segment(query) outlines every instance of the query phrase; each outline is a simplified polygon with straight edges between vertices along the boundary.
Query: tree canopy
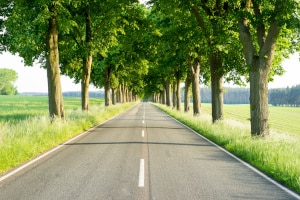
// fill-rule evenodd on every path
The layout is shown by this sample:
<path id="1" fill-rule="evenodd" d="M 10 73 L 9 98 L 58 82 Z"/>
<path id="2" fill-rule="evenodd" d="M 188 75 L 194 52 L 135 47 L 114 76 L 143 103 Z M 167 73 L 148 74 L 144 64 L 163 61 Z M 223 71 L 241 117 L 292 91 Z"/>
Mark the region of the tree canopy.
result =
<path id="1" fill-rule="evenodd" d="M 147 6 L 142 5 L 136 0 L 120 0 L 117 5 L 115 1 L 85 0 L 66 1 L 68 0 L 18 1 L 5 0 L 0 2 L 0 23 L 1 29 L 0 50 L 7 50 L 16 53 L 23 57 L 26 65 L 30 65 L 38 59 L 48 71 L 49 103 L 50 110 L 61 110 L 55 116 L 63 116 L 63 102 L 59 101 L 61 94 L 59 77 L 60 73 L 70 76 L 82 84 L 82 110 L 88 110 L 89 106 L 88 95 L 89 83 L 105 88 L 106 107 L 110 105 L 112 95 L 112 103 L 131 101 L 140 98 L 152 96 L 152 99 L 180 109 L 181 96 L 180 89 L 181 82 L 185 82 L 185 111 L 188 111 L 190 95 L 193 101 L 194 115 L 200 115 L 201 111 L 200 81 L 211 88 L 212 110 L 212 122 L 223 120 L 223 83 L 229 81 L 239 85 L 250 82 L 251 132 L 253 136 L 269 134 L 268 121 L 268 81 L 272 80 L 273 76 L 284 73 L 281 67 L 282 60 L 295 51 L 299 51 L 300 3 L 296 0 L 244 0 L 240 1 L 224 0 L 189 0 L 175 1 L 171 3 L 167 0 L 150 0 Z"/>

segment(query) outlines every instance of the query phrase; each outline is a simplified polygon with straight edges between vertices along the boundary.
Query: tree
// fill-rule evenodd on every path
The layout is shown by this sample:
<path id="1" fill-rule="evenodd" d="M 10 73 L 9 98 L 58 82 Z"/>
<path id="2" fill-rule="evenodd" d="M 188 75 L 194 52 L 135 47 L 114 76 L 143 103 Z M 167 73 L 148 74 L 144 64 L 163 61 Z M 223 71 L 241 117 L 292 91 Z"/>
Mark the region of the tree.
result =
<path id="1" fill-rule="evenodd" d="M 210 69 L 210 76 L 205 76 L 205 78 L 209 78 L 212 89 L 212 118 L 213 122 L 223 119 L 223 79 L 236 81 L 245 70 L 240 71 L 241 67 L 238 66 L 243 66 L 244 60 L 236 50 L 239 49 L 240 44 L 237 40 L 237 35 L 234 31 L 235 27 L 236 29 L 238 25 L 231 22 L 228 1 L 215 1 L 211 0 L 205 1 L 190 1 L 186 0 L 182 1 L 177 1 L 172 4 L 165 0 L 152 0 L 151 2 L 165 12 L 167 16 L 174 17 L 178 20 L 177 26 L 188 24 L 190 24 L 190 31 L 194 37 L 198 35 L 198 39 L 188 37 L 192 42 L 194 47 L 189 50 L 194 54 L 195 52 L 200 55 L 191 57 L 196 60 L 190 61 L 190 66 L 201 67 L 206 66 L 206 61 Z M 228 76 L 229 75 L 232 70 L 235 70 L 236 74 L 232 77 Z M 197 51 L 195 51 L 195 48 L 202 48 Z M 207 57 L 203 59 L 200 59 L 201 56 Z M 196 71 L 191 68 L 191 72 Z M 207 82 L 207 80 L 203 80 L 203 82 Z"/>
<path id="2" fill-rule="evenodd" d="M 82 110 L 89 110 L 89 98 L 88 93 L 93 64 L 93 59 L 97 59 L 98 56 L 105 57 L 109 48 L 117 44 L 117 36 L 119 32 L 124 32 L 122 25 L 123 25 L 123 18 L 119 15 L 135 3 L 136 3 L 136 0 L 122 0 L 117 3 L 110 1 L 106 2 L 98 0 L 94 1 L 88 0 L 78 0 L 74 1 L 67 1 L 65 4 L 69 12 L 68 17 L 72 28 L 68 33 L 64 35 L 64 43 L 61 45 L 63 50 L 62 68 L 62 72 L 73 78 L 75 78 L 76 82 L 81 82 L 82 90 Z"/>
<path id="3" fill-rule="evenodd" d="M 195 22 L 190 20 L 190 13 L 182 10 L 176 14 L 167 11 L 168 9 L 173 10 L 173 4 L 164 5 L 164 7 L 160 7 L 157 3 L 152 10 L 159 20 L 156 21 L 156 25 L 162 34 L 159 40 L 160 41 L 157 46 L 158 52 L 157 67 L 165 69 L 161 72 L 165 74 L 164 82 L 166 97 L 166 104 L 171 107 L 170 98 L 170 84 L 176 80 L 177 89 L 173 87 L 176 94 L 173 96 L 177 98 L 174 107 L 180 108 L 176 102 L 180 101 L 179 96 L 180 92 L 178 88 L 180 82 L 186 77 L 185 94 L 185 110 L 187 110 L 189 99 L 189 85 L 192 85 L 194 115 L 200 114 L 200 110 L 201 104 L 199 80 L 200 72 L 200 55 L 199 53 L 202 49 L 198 42 L 201 34 L 198 30 L 194 30 Z M 191 84 L 188 84 L 190 80 Z"/>
<path id="4" fill-rule="evenodd" d="M 14 70 L 8 69 L 0 69 L 0 95 L 13 95 L 17 94 L 17 89 L 14 85 L 14 83 L 17 79 L 18 78 L 17 74 Z"/>
<path id="5" fill-rule="evenodd" d="M 291 33 L 284 30 L 293 29 L 299 24 L 299 2 L 292 0 L 278 0 L 270 1 L 264 0 L 260 1 L 256 0 L 245 0 L 235 5 L 238 9 L 237 16 L 238 20 L 240 40 L 243 46 L 243 50 L 246 61 L 249 68 L 250 80 L 250 96 L 251 130 L 252 136 L 264 136 L 269 135 L 269 127 L 268 120 L 269 116 L 268 107 L 268 82 L 270 73 L 276 52 L 276 45 L 281 39 L 289 37 Z M 285 46 L 277 49 L 277 52 L 283 52 L 292 47 L 290 46 Z"/>
<path id="6" fill-rule="evenodd" d="M 99 87 L 105 87 L 105 105 L 108 106 L 111 104 L 110 97 L 110 90 L 113 90 L 112 101 L 113 105 L 117 99 L 122 102 L 131 101 L 137 95 L 142 96 L 144 85 L 143 80 L 148 71 L 148 62 L 146 58 L 149 52 L 148 43 L 146 40 L 149 21 L 147 18 L 148 16 L 148 12 L 146 8 L 138 4 L 134 4 L 127 7 L 119 15 L 119 26 L 122 27 L 122 32 L 119 32 L 116 38 L 117 42 L 114 46 L 110 47 L 104 56 L 99 55 L 97 60 L 93 69 L 92 80 L 93 84 Z M 119 95 L 117 95 L 117 91 L 119 91 Z M 118 96 L 120 98 L 114 98 Z"/>
<path id="7" fill-rule="evenodd" d="M 6 11 L 7 17 L 4 23 L 5 29 L 3 42 L 5 45 L 7 50 L 15 54 L 17 53 L 24 59 L 25 65 L 32 66 L 34 61 L 41 60 L 47 69 L 48 85 L 49 109 L 49 114 L 52 119 L 56 118 L 60 119 L 64 118 L 64 113 L 63 102 L 60 79 L 59 61 L 58 38 L 59 25 L 58 20 L 59 16 L 58 12 L 62 10 L 62 7 L 59 0 L 31 1 L 21 0 L 12 2 Z"/>

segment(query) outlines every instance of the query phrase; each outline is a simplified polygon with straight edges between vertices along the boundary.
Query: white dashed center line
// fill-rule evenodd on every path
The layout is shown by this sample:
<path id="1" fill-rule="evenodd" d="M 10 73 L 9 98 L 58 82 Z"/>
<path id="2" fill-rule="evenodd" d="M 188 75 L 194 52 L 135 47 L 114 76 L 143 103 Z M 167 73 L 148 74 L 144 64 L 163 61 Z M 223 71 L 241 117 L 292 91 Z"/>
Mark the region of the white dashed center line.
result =
<path id="1" fill-rule="evenodd" d="M 142 137 L 146 136 L 145 135 L 145 133 L 143 129 L 142 131 Z"/>
<path id="2" fill-rule="evenodd" d="M 140 162 L 139 178 L 138 188 L 139 187 L 144 187 L 144 159 L 141 159 Z"/>

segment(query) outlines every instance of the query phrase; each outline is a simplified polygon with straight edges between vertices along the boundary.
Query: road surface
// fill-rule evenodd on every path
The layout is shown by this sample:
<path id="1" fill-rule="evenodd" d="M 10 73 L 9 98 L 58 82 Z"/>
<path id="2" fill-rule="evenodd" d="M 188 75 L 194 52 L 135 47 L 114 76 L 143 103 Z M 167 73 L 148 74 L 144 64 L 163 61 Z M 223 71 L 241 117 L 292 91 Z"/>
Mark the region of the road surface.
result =
<path id="1" fill-rule="evenodd" d="M 217 147 L 203 139 L 149 103 L 141 103 L 108 121 L 92 129 L 77 139 L 62 145 L 47 155 L 34 161 L 18 172 L 0 179 L 0 199 L 48 200 L 77 199 L 101 199 L 105 200 L 112 199 L 155 199 L 159 200 L 208 199 L 231 199 L 260 199 L 264 200 L 271 199 L 299 199 L 297 195 L 293 195 L 267 180 Z"/>

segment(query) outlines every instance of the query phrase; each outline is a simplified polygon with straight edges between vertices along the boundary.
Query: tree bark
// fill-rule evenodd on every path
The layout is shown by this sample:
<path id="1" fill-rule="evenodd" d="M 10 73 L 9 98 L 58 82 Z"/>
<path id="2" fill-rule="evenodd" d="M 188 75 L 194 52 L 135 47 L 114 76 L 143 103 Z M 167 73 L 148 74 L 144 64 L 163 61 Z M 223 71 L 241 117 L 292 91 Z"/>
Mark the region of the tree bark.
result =
<path id="1" fill-rule="evenodd" d="M 181 78 L 177 77 L 176 82 L 176 96 L 175 94 L 176 98 L 176 100 L 177 106 L 176 104 L 176 108 L 179 112 L 181 109 L 181 99 L 180 84 L 180 79 Z"/>
<path id="2" fill-rule="evenodd" d="M 171 92 L 171 85 L 169 80 L 167 81 L 166 82 L 166 105 L 170 107 L 172 106 L 171 101 L 172 103 Z"/>
<path id="3" fill-rule="evenodd" d="M 166 91 L 165 86 L 161 92 L 161 99 L 162 97 L 161 103 L 165 105 L 166 103 Z"/>
<path id="4" fill-rule="evenodd" d="M 105 106 L 110 106 L 111 104 L 110 94 L 111 76 L 111 68 L 109 65 L 107 68 L 106 66 L 105 73 Z"/>
<path id="5" fill-rule="evenodd" d="M 192 81 L 191 80 L 191 74 L 188 74 L 185 81 L 185 85 L 184 98 L 184 111 L 187 112 L 190 110 L 190 89 Z"/>
<path id="6" fill-rule="evenodd" d="M 250 29 L 251 26 L 249 20 L 242 18 L 238 21 L 239 29 L 239 34 L 241 42 L 243 46 L 243 50 L 247 64 L 250 68 L 250 104 L 251 126 L 251 136 L 264 136 L 269 135 L 269 128 L 268 119 L 269 115 L 268 110 L 268 79 L 271 66 L 274 57 L 276 42 L 278 36 L 280 32 L 280 28 L 277 20 L 275 16 L 273 20 L 270 24 L 269 29 L 266 34 L 266 26 L 261 23 L 256 26 L 258 44 L 259 44 L 258 50 L 256 50 L 252 37 Z M 255 3 L 253 4 L 254 8 L 256 17 L 260 17 L 261 13 L 260 12 L 259 5 Z M 275 13 L 280 10 L 280 8 L 284 3 L 276 5 L 275 9 Z M 246 9 L 250 10 L 250 0 L 248 0 L 246 5 Z"/>
<path id="7" fill-rule="evenodd" d="M 200 72 L 200 60 L 196 58 L 196 60 L 195 58 L 192 64 L 190 61 L 190 74 L 192 81 L 192 86 L 193 104 L 193 113 L 195 116 L 200 115 L 201 111 L 201 102 L 200 85 L 200 78 L 199 80 Z"/>
<path id="8" fill-rule="evenodd" d="M 119 103 L 123 103 L 123 97 L 122 84 L 119 84 L 118 95 L 118 101 Z"/>
<path id="9" fill-rule="evenodd" d="M 176 92 L 177 87 L 176 86 L 176 82 L 173 81 L 172 88 L 172 94 L 173 108 L 176 108 L 177 106 L 177 97 L 176 99 L 177 90 Z"/>
<path id="10" fill-rule="evenodd" d="M 89 88 L 90 80 L 91 70 L 92 60 L 92 56 L 91 54 L 88 58 L 84 59 L 83 60 L 83 71 L 81 83 L 81 91 L 82 109 L 84 111 L 88 111 L 89 109 Z"/>
<path id="11" fill-rule="evenodd" d="M 220 69 L 222 69 L 222 62 L 220 58 L 219 52 L 213 52 L 210 56 L 210 66 L 211 80 L 212 108 L 212 119 L 213 123 L 214 123 L 219 120 L 223 120 L 224 115 L 223 112 L 223 82 L 222 77 L 223 75 L 221 71 L 220 73 Z"/>
<path id="12" fill-rule="evenodd" d="M 47 53 L 46 60 L 47 69 L 48 87 L 49 113 L 51 120 L 58 119 L 64 119 L 64 110 L 62 92 L 60 77 L 59 62 L 58 38 L 58 28 L 56 4 L 52 3 L 49 7 L 49 11 L 52 13 L 51 18 L 48 20 L 49 22 L 47 35 L 46 48 Z"/>
<path id="13" fill-rule="evenodd" d="M 269 135 L 269 128 L 268 119 L 269 115 L 268 110 L 268 77 L 269 71 L 268 67 L 264 66 L 265 64 L 260 61 L 262 60 L 257 57 L 255 58 L 254 59 L 253 66 L 251 67 L 250 74 L 250 103 L 251 125 L 251 130 L 252 136 L 264 136 Z"/>
<path id="14" fill-rule="evenodd" d="M 117 89 L 116 88 L 112 88 L 112 104 L 115 105 L 116 105 L 117 101 Z"/>
<path id="15" fill-rule="evenodd" d="M 82 110 L 87 111 L 89 110 L 89 88 L 91 71 L 92 61 L 93 56 L 92 55 L 91 45 L 92 41 L 92 26 L 91 19 L 89 11 L 89 6 L 88 8 L 87 6 L 85 15 L 86 19 L 86 39 L 85 43 L 88 48 L 87 49 L 87 56 L 83 58 L 83 71 L 81 85 L 82 108 Z"/>

